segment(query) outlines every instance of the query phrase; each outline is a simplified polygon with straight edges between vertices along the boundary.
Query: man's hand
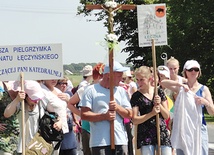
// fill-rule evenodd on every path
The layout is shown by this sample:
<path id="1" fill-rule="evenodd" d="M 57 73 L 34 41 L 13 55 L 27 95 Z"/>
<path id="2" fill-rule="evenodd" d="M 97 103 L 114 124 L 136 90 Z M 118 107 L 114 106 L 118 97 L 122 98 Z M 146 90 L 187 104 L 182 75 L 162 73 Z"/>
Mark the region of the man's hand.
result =
<path id="1" fill-rule="evenodd" d="M 106 114 L 106 119 L 110 121 L 115 120 L 116 116 L 116 112 L 114 111 L 109 110 Z"/>
<path id="2" fill-rule="evenodd" d="M 117 107 L 118 105 L 116 101 L 114 100 L 115 101 L 110 101 L 109 104 L 109 109 L 112 111 L 117 111 Z"/>

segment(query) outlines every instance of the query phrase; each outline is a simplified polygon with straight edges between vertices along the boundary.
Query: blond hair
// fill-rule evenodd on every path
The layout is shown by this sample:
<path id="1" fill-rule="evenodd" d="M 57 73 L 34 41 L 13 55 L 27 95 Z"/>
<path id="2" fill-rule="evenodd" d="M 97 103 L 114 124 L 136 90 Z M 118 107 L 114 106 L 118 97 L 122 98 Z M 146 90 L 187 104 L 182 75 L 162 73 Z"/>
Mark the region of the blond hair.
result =
<path id="1" fill-rule="evenodd" d="M 147 78 L 151 78 L 153 75 L 152 76 L 152 71 L 150 67 L 146 66 L 142 66 L 138 68 L 135 70 L 135 76 L 139 75 Z"/>
<path id="2" fill-rule="evenodd" d="M 167 60 L 166 65 L 168 66 L 169 63 L 177 63 L 178 67 L 179 65 L 179 61 L 175 58 L 171 56 L 170 59 Z"/>

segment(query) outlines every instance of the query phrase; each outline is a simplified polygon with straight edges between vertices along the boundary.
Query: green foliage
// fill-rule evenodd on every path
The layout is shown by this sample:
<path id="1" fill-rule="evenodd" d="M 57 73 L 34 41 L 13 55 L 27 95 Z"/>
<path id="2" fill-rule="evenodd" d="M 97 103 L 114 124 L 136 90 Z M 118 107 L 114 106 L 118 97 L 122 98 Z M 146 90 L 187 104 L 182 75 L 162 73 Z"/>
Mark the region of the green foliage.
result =
<path id="1" fill-rule="evenodd" d="M 212 1 L 208 0 L 190 1 L 183 1 L 175 0 L 169 2 L 168 5 L 168 29 L 169 43 L 172 49 L 165 49 L 168 54 L 177 58 L 181 63 L 182 67 L 187 59 L 194 59 L 198 61 L 201 65 L 203 75 L 200 79 L 200 82 L 207 85 L 210 89 L 213 95 L 214 91 L 212 87 L 214 83 L 213 79 L 214 72 L 213 68 L 214 62 L 214 39 L 212 34 L 214 33 L 214 13 L 213 9 L 214 5 Z"/>
<path id="2" fill-rule="evenodd" d="M 211 116 L 207 114 L 205 114 L 205 119 L 207 123 L 211 122 L 214 123 L 214 116 Z"/>
<path id="3" fill-rule="evenodd" d="M 188 1 L 182 0 L 172 0 L 174 1 L 164 0 L 159 1 L 155 0 L 123 0 L 116 3 L 125 4 L 133 4 L 137 5 L 157 3 L 166 3 L 167 9 L 167 20 L 168 42 L 169 46 L 156 47 L 157 65 L 163 64 L 160 56 L 162 52 L 166 52 L 168 55 L 168 57 L 173 56 L 180 61 L 181 68 L 188 59 L 194 59 L 198 61 L 201 65 L 203 75 L 200 79 L 200 82 L 207 85 L 210 89 L 212 94 L 214 94 L 214 87 L 213 89 L 214 81 L 213 77 L 214 75 L 214 36 L 213 38 L 214 30 L 214 5 L 213 1 L 209 0 Z M 137 14 L 137 10 L 133 10 L 127 11 L 120 10 L 114 17 L 115 34 L 119 36 L 119 41 L 126 41 L 126 46 L 121 52 L 129 53 L 129 56 L 126 60 L 127 64 L 128 62 L 139 63 L 138 61 L 134 62 L 134 58 L 139 56 L 143 57 L 143 61 L 140 62 L 142 66 L 142 64 L 152 66 L 152 61 L 151 48 L 143 48 L 138 46 Z M 104 26 L 108 25 L 107 24 L 107 19 L 106 12 L 102 10 L 97 12 L 94 14 L 97 18 L 97 22 L 98 21 L 104 20 Z M 90 2 L 93 4 L 104 4 L 105 0 L 90 0 L 92 1 L 80 0 L 83 5 Z M 86 11 L 84 7 L 79 13 L 84 13 L 86 16 L 91 15 L 90 11 Z"/>
<path id="4" fill-rule="evenodd" d="M 63 69 L 65 70 L 69 70 L 70 71 L 74 74 L 78 74 L 76 75 L 80 74 L 80 72 L 83 68 L 84 66 L 89 65 L 94 66 L 97 64 L 95 63 L 81 63 L 75 64 L 77 63 L 72 63 L 69 65 L 63 65 Z"/>
<path id="5" fill-rule="evenodd" d="M 74 87 L 78 85 L 82 80 L 83 76 L 82 78 L 82 75 L 68 75 L 67 77 L 70 79 Z"/>

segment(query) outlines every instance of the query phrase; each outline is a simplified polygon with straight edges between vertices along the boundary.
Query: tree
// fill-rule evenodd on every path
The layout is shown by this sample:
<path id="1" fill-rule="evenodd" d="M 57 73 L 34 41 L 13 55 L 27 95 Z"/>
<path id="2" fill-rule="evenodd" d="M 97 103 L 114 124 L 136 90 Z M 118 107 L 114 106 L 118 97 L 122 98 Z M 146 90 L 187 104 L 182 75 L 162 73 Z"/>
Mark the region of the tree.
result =
<path id="1" fill-rule="evenodd" d="M 166 3 L 167 9 L 167 20 L 168 42 L 169 46 L 156 47 L 157 61 L 157 65 L 162 64 L 160 57 L 162 52 L 166 52 L 169 56 L 173 56 L 179 60 L 181 66 L 189 59 L 194 59 L 198 61 L 201 65 L 203 75 L 200 80 L 200 82 L 206 84 L 210 89 L 213 95 L 214 93 L 214 88 L 210 87 L 214 84 L 214 77 L 213 79 L 214 71 L 213 67 L 214 65 L 214 36 L 213 38 L 214 30 L 214 10 L 213 12 L 214 3 L 210 0 L 187 1 L 183 0 L 175 0 L 171 1 L 167 0 L 157 1 L 151 1 L 135 0 L 131 1 L 127 0 L 124 0 L 117 3 L 124 4 L 132 4 L 139 5 L 153 3 Z M 129 53 L 129 57 L 126 59 L 126 63 L 131 62 L 135 63 L 134 57 L 135 58 L 139 56 L 143 57 L 143 65 L 152 65 L 151 48 L 143 48 L 138 46 L 137 16 L 137 10 L 130 11 L 118 11 L 114 18 L 115 27 L 115 34 L 119 36 L 119 41 L 126 41 L 126 46 L 121 52 Z M 95 14 L 97 21 L 102 21 L 107 17 L 105 12 L 102 11 Z M 104 0 L 92 1 L 81 0 L 81 2 L 84 6 L 87 3 L 99 4 L 103 4 L 106 2 Z M 83 13 L 87 16 L 91 15 L 90 12 L 83 8 L 78 10 L 79 15 Z M 106 25 L 106 20 L 104 20 L 104 25 Z"/>
<path id="2" fill-rule="evenodd" d="M 214 33 L 214 13 L 213 9 L 214 5 L 210 0 L 188 1 L 173 0 L 168 3 L 168 29 L 169 43 L 172 49 L 166 49 L 167 53 L 175 56 L 181 63 L 182 67 L 187 59 L 194 59 L 198 61 L 201 65 L 202 70 L 203 74 L 202 78 L 200 79 L 201 83 L 208 85 L 213 94 L 214 90 L 211 86 L 214 84 L 213 78 L 214 72 L 213 68 L 214 62 L 214 39 L 212 34 Z"/>

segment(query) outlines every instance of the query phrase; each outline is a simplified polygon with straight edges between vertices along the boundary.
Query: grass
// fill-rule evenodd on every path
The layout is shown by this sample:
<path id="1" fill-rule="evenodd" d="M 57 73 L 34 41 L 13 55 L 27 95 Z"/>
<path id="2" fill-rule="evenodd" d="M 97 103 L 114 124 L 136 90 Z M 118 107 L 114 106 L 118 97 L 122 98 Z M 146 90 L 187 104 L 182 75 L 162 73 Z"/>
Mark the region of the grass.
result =
<path id="1" fill-rule="evenodd" d="M 82 80 L 82 75 L 70 75 L 67 77 L 71 80 L 74 87 L 78 85 Z"/>
<path id="2" fill-rule="evenodd" d="M 214 124 L 214 116 L 211 116 L 207 114 L 205 114 L 205 119 L 207 123 L 211 123 Z"/>

